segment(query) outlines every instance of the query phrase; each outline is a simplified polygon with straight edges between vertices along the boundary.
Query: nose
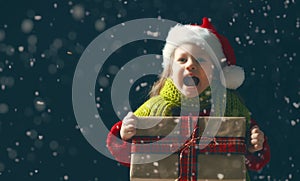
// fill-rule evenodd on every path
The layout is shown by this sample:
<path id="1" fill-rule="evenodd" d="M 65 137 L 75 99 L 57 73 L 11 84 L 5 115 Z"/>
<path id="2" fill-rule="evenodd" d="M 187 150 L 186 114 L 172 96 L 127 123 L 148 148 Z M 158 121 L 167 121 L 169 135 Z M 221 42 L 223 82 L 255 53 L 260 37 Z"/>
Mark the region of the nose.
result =
<path id="1" fill-rule="evenodd" d="M 186 63 L 186 69 L 189 71 L 196 69 L 196 63 L 192 58 L 188 58 L 187 62 Z"/>

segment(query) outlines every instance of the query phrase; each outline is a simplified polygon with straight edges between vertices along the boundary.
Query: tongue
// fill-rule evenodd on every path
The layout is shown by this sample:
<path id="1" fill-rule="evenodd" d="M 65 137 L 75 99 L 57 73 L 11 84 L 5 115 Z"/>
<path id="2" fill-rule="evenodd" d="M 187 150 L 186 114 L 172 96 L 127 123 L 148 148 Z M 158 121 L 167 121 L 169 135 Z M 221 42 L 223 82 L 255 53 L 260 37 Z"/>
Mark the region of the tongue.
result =
<path id="1" fill-rule="evenodd" d="M 187 86 L 197 86 L 198 85 L 200 81 L 199 78 L 195 77 L 186 77 L 183 79 L 183 83 Z"/>

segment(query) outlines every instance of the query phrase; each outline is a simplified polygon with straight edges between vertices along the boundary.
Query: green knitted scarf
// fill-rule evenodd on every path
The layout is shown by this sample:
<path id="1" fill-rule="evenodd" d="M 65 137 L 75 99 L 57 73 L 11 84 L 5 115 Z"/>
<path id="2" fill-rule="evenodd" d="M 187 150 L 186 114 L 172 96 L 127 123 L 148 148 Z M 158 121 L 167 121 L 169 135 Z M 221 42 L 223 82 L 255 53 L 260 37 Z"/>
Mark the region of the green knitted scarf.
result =
<path id="1" fill-rule="evenodd" d="M 161 90 L 159 95 L 151 98 L 136 110 L 134 114 L 137 116 L 180 116 L 180 110 L 194 110 L 191 112 L 195 112 L 202 113 L 207 111 L 212 112 L 213 109 L 214 116 L 222 116 L 241 117 L 245 117 L 248 123 L 250 123 L 250 112 L 235 93 L 230 90 L 226 90 L 226 96 L 218 94 L 219 93 L 213 94 L 215 101 L 212 101 L 212 95 L 210 87 L 206 88 L 198 97 L 194 98 L 188 98 L 181 94 L 179 90 L 175 86 L 172 80 L 168 78 L 165 83 Z M 224 96 L 226 99 L 226 109 L 224 103 Z M 214 107 L 212 103 L 212 102 L 214 102 Z M 224 115 L 221 115 L 223 111 Z"/>

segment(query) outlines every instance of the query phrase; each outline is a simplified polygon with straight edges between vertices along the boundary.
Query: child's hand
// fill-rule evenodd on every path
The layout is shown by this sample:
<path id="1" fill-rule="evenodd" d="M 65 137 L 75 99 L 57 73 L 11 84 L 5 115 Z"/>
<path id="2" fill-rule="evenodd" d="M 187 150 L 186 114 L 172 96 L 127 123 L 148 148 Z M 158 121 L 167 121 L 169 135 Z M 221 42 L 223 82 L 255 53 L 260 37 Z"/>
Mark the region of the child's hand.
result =
<path id="1" fill-rule="evenodd" d="M 253 126 L 251 129 L 251 141 L 250 139 L 251 144 L 249 148 L 248 149 L 249 152 L 253 153 L 257 151 L 259 151 L 263 149 L 264 137 L 264 133 L 260 130 L 258 126 Z"/>
<path id="2" fill-rule="evenodd" d="M 132 138 L 136 133 L 136 125 L 137 117 L 131 112 L 129 112 L 124 118 L 122 122 L 121 130 L 120 131 L 120 135 L 123 140 L 128 140 Z"/>

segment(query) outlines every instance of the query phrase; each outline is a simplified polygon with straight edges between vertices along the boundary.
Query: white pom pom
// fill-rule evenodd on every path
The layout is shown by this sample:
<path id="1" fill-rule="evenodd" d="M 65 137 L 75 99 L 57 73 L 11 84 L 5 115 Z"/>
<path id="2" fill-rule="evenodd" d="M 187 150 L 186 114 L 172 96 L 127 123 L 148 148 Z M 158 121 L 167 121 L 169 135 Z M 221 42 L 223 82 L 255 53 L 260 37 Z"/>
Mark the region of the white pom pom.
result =
<path id="1" fill-rule="evenodd" d="M 222 73 L 220 74 L 221 78 L 221 83 L 222 81 L 223 86 L 229 89 L 236 89 L 241 86 L 244 81 L 245 77 L 245 74 L 243 68 L 238 66 L 232 65 L 228 66 L 226 66 L 223 68 L 223 72 L 224 78 L 222 78 Z"/>

